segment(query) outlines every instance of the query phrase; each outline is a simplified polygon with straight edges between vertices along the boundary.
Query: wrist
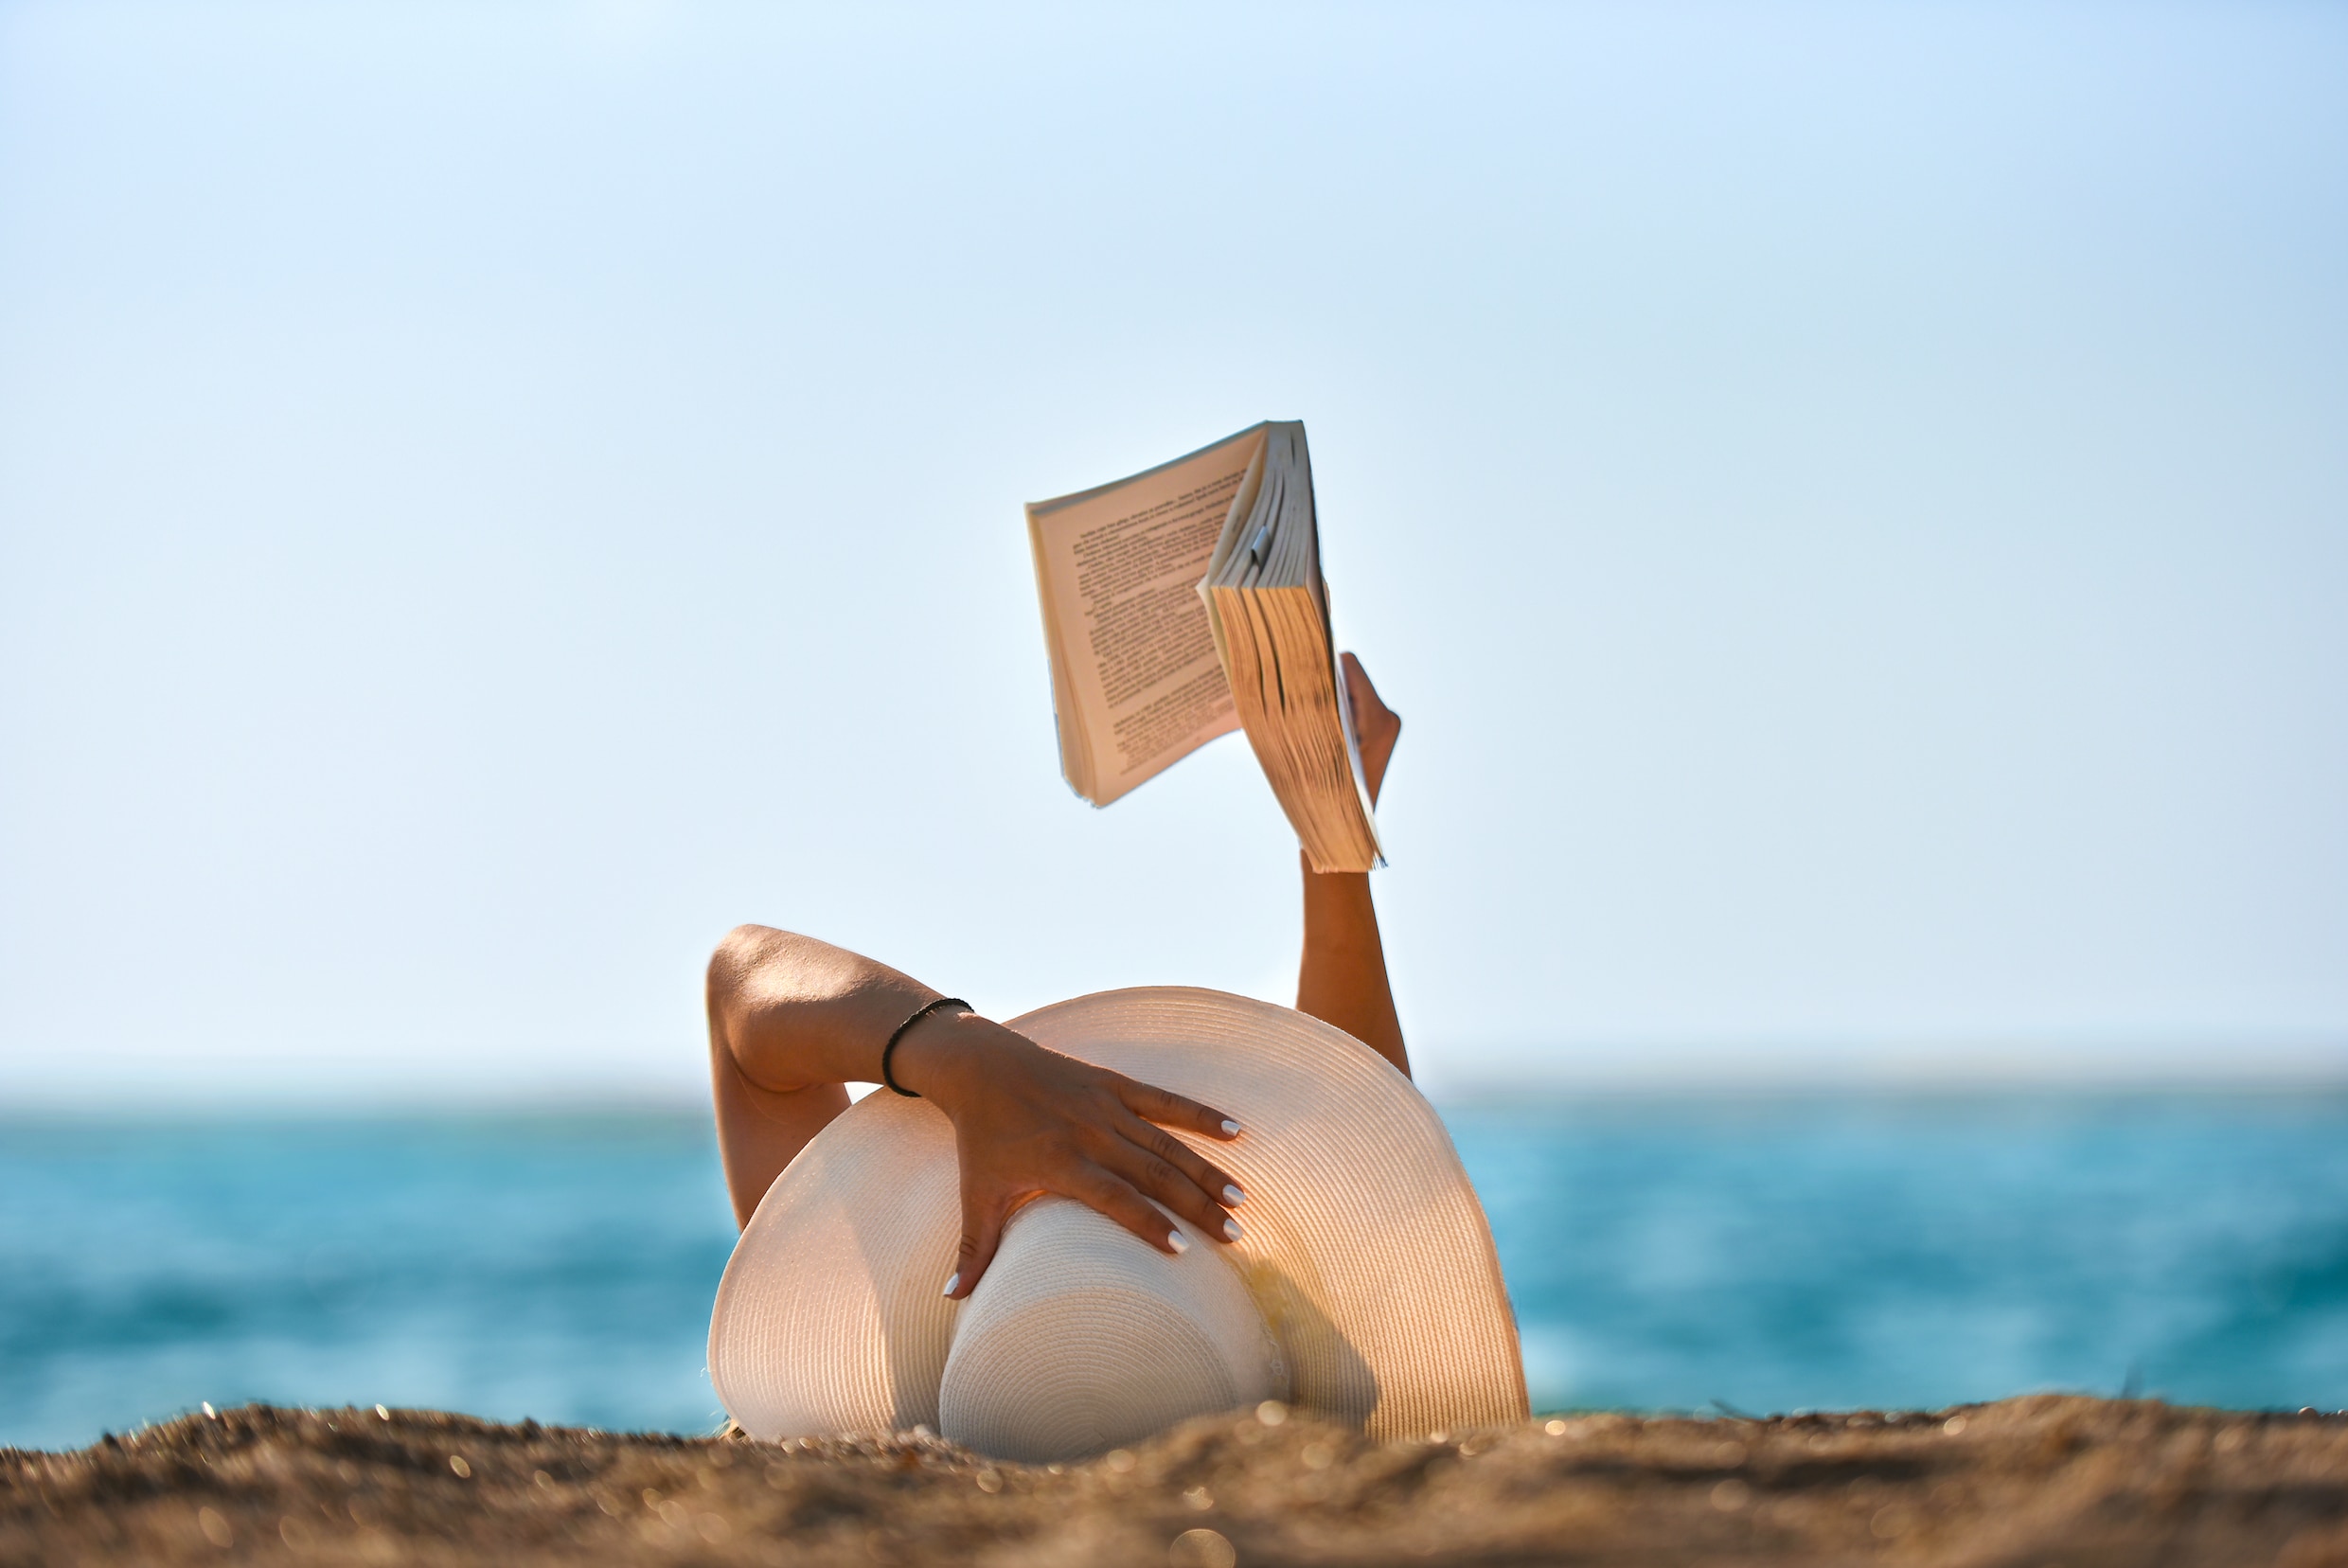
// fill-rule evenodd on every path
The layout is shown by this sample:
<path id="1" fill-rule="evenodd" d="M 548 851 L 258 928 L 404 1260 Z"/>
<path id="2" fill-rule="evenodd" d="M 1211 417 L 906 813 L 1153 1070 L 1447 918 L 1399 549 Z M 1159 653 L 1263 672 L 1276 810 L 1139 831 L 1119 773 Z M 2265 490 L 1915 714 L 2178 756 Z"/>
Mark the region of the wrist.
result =
<path id="1" fill-rule="evenodd" d="M 1370 895 L 1370 874 L 1365 871 L 1319 872 L 1313 869 L 1307 857 L 1300 849 L 1299 860 L 1305 897 L 1308 908 L 1333 900 L 1346 903 L 1366 902 Z"/>
<path id="2" fill-rule="evenodd" d="M 890 1066 L 898 1084 L 946 1108 L 957 1099 L 977 1058 L 985 1054 L 988 1036 L 1004 1033 L 1000 1026 L 970 1011 L 943 1009 L 915 1023 L 899 1040 Z"/>

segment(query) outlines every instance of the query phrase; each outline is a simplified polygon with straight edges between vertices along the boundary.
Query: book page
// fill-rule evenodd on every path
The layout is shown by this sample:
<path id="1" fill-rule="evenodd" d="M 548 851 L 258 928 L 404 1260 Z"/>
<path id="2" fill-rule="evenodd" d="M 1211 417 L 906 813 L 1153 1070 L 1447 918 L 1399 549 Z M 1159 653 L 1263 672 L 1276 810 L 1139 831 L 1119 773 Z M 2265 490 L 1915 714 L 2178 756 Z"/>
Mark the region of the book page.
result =
<path id="1" fill-rule="evenodd" d="M 1068 708 L 1059 715 L 1064 771 L 1076 792 L 1096 805 L 1107 805 L 1206 741 L 1237 727 L 1238 721 L 1198 588 L 1263 434 L 1258 427 L 1130 479 L 1027 508 L 1058 702 Z"/>

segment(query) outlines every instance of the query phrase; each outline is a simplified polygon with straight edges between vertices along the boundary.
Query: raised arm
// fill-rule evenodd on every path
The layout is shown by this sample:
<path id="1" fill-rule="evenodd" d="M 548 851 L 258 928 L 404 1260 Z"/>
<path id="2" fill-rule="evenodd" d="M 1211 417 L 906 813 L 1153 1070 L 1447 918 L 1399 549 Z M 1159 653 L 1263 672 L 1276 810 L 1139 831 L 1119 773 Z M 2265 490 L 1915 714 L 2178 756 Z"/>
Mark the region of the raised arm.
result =
<path id="1" fill-rule="evenodd" d="M 958 1007 L 929 1014 L 904 1032 L 890 1064 L 897 1082 L 933 1101 L 954 1124 L 964 1229 L 956 1272 L 944 1285 L 948 1296 L 966 1296 L 985 1272 L 1009 1216 L 1033 1197 L 1052 1192 L 1083 1202 L 1165 1252 L 1184 1246 L 1148 1200 L 1228 1240 L 1239 1234 L 1226 1211 L 1245 1199 L 1227 1173 L 1164 1130 L 1168 1126 L 1225 1140 L 1241 1131 L 1217 1110 L 1053 1051 Z M 882 964 L 805 935 L 747 924 L 729 934 L 710 960 L 707 984 L 714 1094 L 722 1161 L 738 1223 L 745 1224 L 774 1180 L 806 1143 L 846 1107 L 845 1082 L 880 1082 L 882 1050 L 898 1025 L 943 994 Z"/>
<path id="2" fill-rule="evenodd" d="M 1340 1028 L 1375 1049 L 1408 1077 L 1411 1065 L 1391 991 L 1368 873 L 1314 873 L 1299 853 L 1304 883 L 1304 941 L 1296 1007 Z M 1348 652 L 1342 660 L 1371 799 L 1377 801 L 1402 721 L 1382 703 L 1357 658 Z"/>

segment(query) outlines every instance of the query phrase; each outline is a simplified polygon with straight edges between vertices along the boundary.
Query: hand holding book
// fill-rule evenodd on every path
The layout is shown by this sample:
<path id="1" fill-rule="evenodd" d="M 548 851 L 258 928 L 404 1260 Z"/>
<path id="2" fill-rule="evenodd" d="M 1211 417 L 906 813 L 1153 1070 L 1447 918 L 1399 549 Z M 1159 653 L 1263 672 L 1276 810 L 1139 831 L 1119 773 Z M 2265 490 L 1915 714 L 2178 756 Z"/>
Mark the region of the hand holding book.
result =
<path id="1" fill-rule="evenodd" d="M 1026 508 L 1054 683 L 1063 772 L 1079 796 L 1103 807 L 1213 738 L 1242 726 L 1315 871 L 1364 870 L 1383 863 L 1348 688 L 1334 650 L 1304 427 L 1298 422 L 1268 422 L 1129 479 Z"/>
<path id="2" fill-rule="evenodd" d="M 1387 971 L 1379 928 L 1366 873 L 1315 873 L 1307 859 L 1303 880 L 1304 945 L 1297 988 L 1297 1008 L 1331 1024 L 1378 1051 L 1407 1077 L 1412 1069 Z M 1340 662 L 1355 722 L 1366 791 L 1375 804 L 1402 725 L 1400 718 L 1382 703 L 1357 657 L 1347 652 Z"/>
<path id="3" fill-rule="evenodd" d="M 1380 796 L 1382 781 L 1402 727 L 1402 719 L 1383 704 L 1358 657 L 1349 650 L 1340 656 L 1341 671 L 1348 698 L 1366 793 L 1373 807 Z"/>

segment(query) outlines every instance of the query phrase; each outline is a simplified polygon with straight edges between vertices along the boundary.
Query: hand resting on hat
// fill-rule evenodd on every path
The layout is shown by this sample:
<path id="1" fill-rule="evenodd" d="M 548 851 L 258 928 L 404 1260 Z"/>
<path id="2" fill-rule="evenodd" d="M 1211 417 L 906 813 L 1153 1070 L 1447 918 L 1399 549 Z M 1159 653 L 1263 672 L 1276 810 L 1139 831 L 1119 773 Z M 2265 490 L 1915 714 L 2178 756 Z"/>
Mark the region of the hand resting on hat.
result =
<path id="1" fill-rule="evenodd" d="M 1051 1193 L 1080 1201 L 1165 1253 L 1186 1246 L 1153 1203 L 1213 1236 L 1236 1240 L 1245 1196 L 1222 1168 L 1165 1130 L 1171 1127 L 1223 1142 L 1245 1134 L 1218 1110 L 1044 1048 L 1023 1035 L 957 1007 L 922 1016 L 902 1033 L 889 1065 L 897 1083 L 933 1101 L 953 1125 L 961 1184 L 962 1241 L 947 1295 L 966 1297 L 986 1271 L 1010 1216 L 1030 1200 Z M 747 924 L 727 934 L 708 964 L 707 995 L 716 1111 L 726 1178 L 738 1223 L 744 1224 L 789 1161 L 848 1103 L 844 1084 L 882 1080 L 881 1052 L 900 1025 L 943 994 L 881 963 L 807 935 Z M 1352 1034 L 1408 1073 L 1366 873 L 1315 874 L 1307 868 L 1298 1007 Z M 1370 795 L 1377 798 L 1402 722 L 1379 698 L 1356 658 L 1343 657 Z"/>
<path id="2" fill-rule="evenodd" d="M 1244 1198 L 1228 1174 L 1164 1130 L 1171 1126 L 1223 1141 L 1240 1131 L 1219 1111 L 1055 1052 L 975 1014 L 953 1007 L 921 1019 L 904 1033 L 890 1066 L 898 1082 L 934 1102 L 953 1123 L 960 1166 L 964 1228 L 958 1266 L 946 1293 L 964 1296 L 983 1274 L 1008 1218 L 1021 1204 L 1046 1192 L 1076 1198 L 1165 1252 L 1184 1246 L 1150 1200 L 1214 1235 L 1236 1236 L 1228 1211 Z M 710 962 L 708 992 L 717 1109 L 729 1187 L 741 1223 L 792 1156 L 847 1104 L 843 1083 L 880 1079 L 880 1052 L 898 1025 L 940 993 L 874 960 L 801 935 L 745 925 L 729 934 Z"/>

